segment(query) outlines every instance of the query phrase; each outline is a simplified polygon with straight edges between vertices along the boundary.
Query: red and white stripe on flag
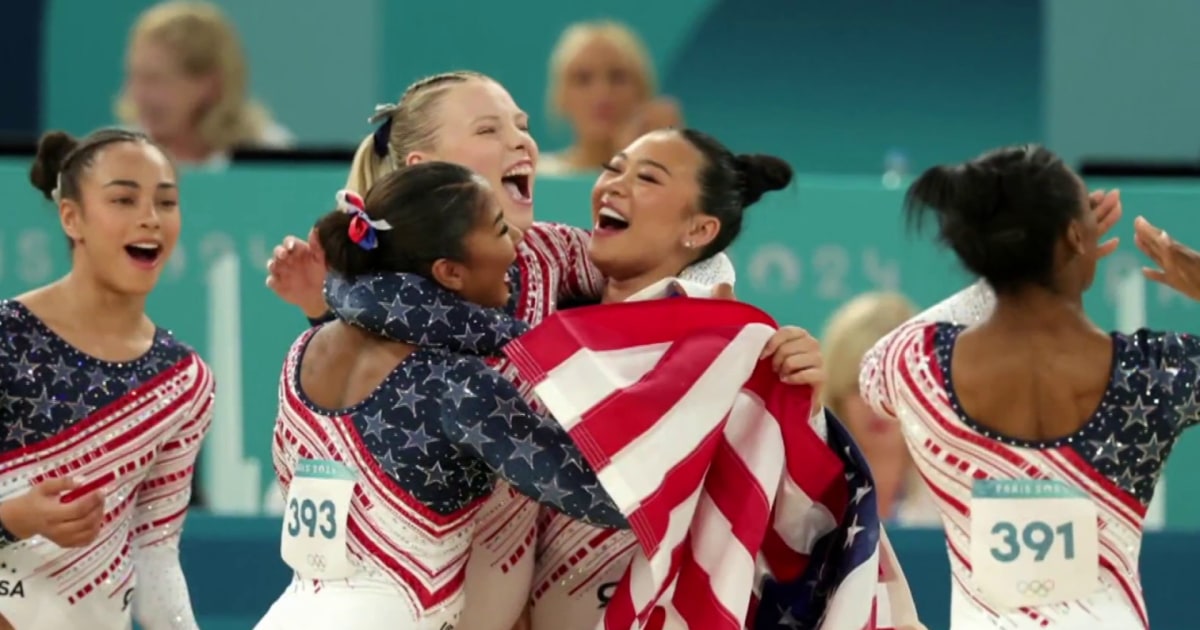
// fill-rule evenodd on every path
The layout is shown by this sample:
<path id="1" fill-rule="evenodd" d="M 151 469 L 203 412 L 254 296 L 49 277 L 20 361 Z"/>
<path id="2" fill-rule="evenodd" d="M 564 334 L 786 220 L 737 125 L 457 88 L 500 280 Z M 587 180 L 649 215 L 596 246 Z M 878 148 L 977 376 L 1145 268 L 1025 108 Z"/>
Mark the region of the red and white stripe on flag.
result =
<path id="1" fill-rule="evenodd" d="M 606 630 L 674 628 L 743 630 L 756 587 L 766 574 L 777 580 L 796 580 L 808 567 L 809 554 L 817 540 L 839 527 L 849 501 L 843 462 L 810 426 L 811 388 L 783 385 L 760 353 L 777 326 L 767 313 L 735 301 L 680 298 L 574 309 L 557 313 L 504 350 L 580 449 L 633 528 L 641 548 L 609 604 L 602 625 Z M 879 571 L 877 548 L 856 572 L 869 576 L 857 593 L 840 592 L 829 600 L 843 599 L 858 611 L 840 615 L 839 628 L 872 628 Z"/>

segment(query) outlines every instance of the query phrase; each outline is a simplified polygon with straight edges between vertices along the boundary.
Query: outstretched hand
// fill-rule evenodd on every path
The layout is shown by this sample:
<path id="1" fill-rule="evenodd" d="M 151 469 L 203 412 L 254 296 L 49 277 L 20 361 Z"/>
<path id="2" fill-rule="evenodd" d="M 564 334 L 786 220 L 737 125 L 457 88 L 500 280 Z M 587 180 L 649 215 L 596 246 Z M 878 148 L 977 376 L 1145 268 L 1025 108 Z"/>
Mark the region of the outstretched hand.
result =
<path id="1" fill-rule="evenodd" d="M 1089 193 L 1089 204 L 1098 224 L 1100 235 L 1107 234 L 1119 221 L 1123 213 L 1123 209 L 1118 188 L 1107 191 L 1099 190 Z M 1097 250 L 1097 257 L 1102 258 L 1114 252 L 1119 244 L 1119 238 L 1114 237 L 1100 243 Z"/>
<path id="2" fill-rule="evenodd" d="M 1143 267 L 1144 276 L 1153 281 L 1166 285 L 1195 300 L 1200 300 L 1200 253 L 1172 239 L 1166 231 L 1152 224 L 1140 215 L 1134 222 L 1135 234 L 1135 245 L 1156 264 L 1157 268 Z"/>
<path id="3" fill-rule="evenodd" d="M 320 318 L 327 310 L 323 293 L 324 282 L 326 273 L 324 253 L 314 235 L 311 232 L 307 242 L 294 236 L 287 236 L 281 244 L 274 248 L 272 258 L 268 261 L 266 266 L 268 273 L 265 284 L 283 300 L 298 307 L 310 318 Z"/>

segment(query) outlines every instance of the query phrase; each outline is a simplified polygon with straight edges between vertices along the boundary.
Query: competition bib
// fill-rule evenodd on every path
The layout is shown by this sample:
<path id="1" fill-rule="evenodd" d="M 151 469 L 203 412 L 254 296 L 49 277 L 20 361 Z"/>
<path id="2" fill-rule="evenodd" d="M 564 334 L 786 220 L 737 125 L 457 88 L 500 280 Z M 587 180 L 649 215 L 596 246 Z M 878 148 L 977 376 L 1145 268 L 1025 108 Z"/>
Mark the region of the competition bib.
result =
<path id="1" fill-rule="evenodd" d="M 356 481 L 354 472 L 343 463 L 329 460 L 300 459 L 296 464 L 285 505 L 281 541 L 281 557 L 302 579 L 325 580 L 345 579 L 358 571 L 350 561 L 347 551 L 346 523 Z"/>
<path id="2" fill-rule="evenodd" d="M 1096 506 L 1083 491 L 1056 480 L 978 480 L 972 487 L 970 556 L 974 581 L 986 601 L 1000 608 L 1015 608 L 1058 603 L 1087 597 L 1099 589 L 1098 529 Z"/>

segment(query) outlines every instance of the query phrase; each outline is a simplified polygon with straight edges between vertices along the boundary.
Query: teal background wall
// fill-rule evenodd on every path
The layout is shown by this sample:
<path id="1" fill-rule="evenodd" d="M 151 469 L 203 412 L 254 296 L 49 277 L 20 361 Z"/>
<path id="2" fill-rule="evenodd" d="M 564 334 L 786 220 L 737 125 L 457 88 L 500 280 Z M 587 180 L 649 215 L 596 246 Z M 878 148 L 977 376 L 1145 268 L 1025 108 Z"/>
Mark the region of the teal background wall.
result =
<path id="1" fill-rule="evenodd" d="M 1200 4 L 1192 0 L 1055 0 L 1043 2 L 1044 43 L 1042 96 L 1044 141 L 1071 160 L 1087 155 L 1187 160 L 1200 158 L 1200 89 L 1195 62 L 1200 56 Z"/>
<path id="2" fill-rule="evenodd" d="M 220 392 L 216 430 L 205 446 L 204 474 L 214 501 L 225 501 L 226 509 L 247 514 L 258 514 L 271 479 L 269 442 L 275 415 L 278 378 L 285 351 L 306 325 L 300 314 L 278 300 L 263 284 L 265 263 L 273 246 L 287 233 L 304 234 L 317 216 L 331 208 L 332 193 L 343 183 L 341 167 L 271 168 L 235 168 L 225 173 L 189 173 L 183 178 L 184 228 L 182 240 L 149 304 L 156 321 L 196 347 L 217 370 Z M 743 235 L 730 253 L 739 272 L 738 298 L 761 306 L 782 321 L 820 331 L 833 308 L 859 292 L 879 288 L 901 289 L 920 304 L 932 304 L 968 283 L 951 259 L 924 239 L 906 238 L 899 213 L 902 191 L 883 187 L 874 177 L 802 176 L 798 184 L 755 205 Z M 24 165 L 0 163 L 0 197 L 23 212 L 11 212 L 0 227 L 0 295 L 15 295 L 61 276 L 70 264 L 52 209 L 28 186 Z M 1200 243 L 1200 224 L 1192 218 L 1200 202 L 1200 186 L 1185 184 L 1126 186 L 1122 194 L 1129 217 L 1116 231 L 1129 239 L 1133 214 L 1144 211 L 1185 242 Z M 539 181 L 537 209 L 539 218 L 585 225 L 591 181 L 586 180 Z M 1118 280 L 1139 267 L 1139 258 L 1128 241 L 1101 269 L 1086 306 L 1101 327 L 1114 327 Z M 1150 286 L 1146 298 L 1148 321 L 1156 328 L 1196 330 L 1197 306 L 1166 289 Z M 1169 526 L 1200 528 L 1200 505 L 1191 499 L 1189 482 L 1168 485 L 1167 517 Z M 1173 454 L 1167 476 L 1183 480 L 1200 478 L 1199 441 L 1189 435 Z M 210 277 L 218 260 L 230 253 L 236 256 L 234 302 L 222 301 Z"/>

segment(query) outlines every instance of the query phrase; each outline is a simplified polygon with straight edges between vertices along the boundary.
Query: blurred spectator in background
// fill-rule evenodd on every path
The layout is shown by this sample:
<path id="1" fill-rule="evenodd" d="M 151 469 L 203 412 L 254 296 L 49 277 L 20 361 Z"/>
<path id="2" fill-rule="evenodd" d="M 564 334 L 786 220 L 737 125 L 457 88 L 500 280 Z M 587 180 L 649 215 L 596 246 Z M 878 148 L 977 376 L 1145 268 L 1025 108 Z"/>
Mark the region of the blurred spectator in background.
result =
<path id="1" fill-rule="evenodd" d="M 291 134 L 273 121 L 266 109 L 249 98 L 247 63 L 234 27 L 216 6 L 203 2 L 172 1 L 158 4 L 143 12 L 132 29 L 127 54 L 127 74 L 123 92 L 117 103 L 116 112 L 122 123 L 143 130 L 178 162 L 219 167 L 227 163 L 230 152 L 236 148 L 286 148 L 293 144 Z"/>
<path id="2" fill-rule="evenodd" d="M 597 172 L 620 149 L 650 130 L 683 125 L 679 106 L 671 99 L 655 97 L 656 85 L 654 68 L 643 42 L 625 25 L 610 21 L 574 23 L 563 32 L 551 56 L 548 83 L 548 111 L 571 126 L 574 136 L 573 144 L 559 153 L 541 155 L 538 172 L 554 176 Z"/>
<path id="3" fill-rule="evenodd" d="M 864 453 L 875 479 L 879 514 L 889 522 L 907 526 L 939 526 L 937 509 L 913 464 L 898 422 L 877 416 L 859 395 L 858 386 L 860 365 L 865 354 L 879 339 L 915 315 L 917 310 L 904 296 L 894 293 L 872 292 L 862 294 L 841 306 L 831 317 L 821 338 L 828 378 L 823 394 L 825 406 L 844 422 Z"/>

